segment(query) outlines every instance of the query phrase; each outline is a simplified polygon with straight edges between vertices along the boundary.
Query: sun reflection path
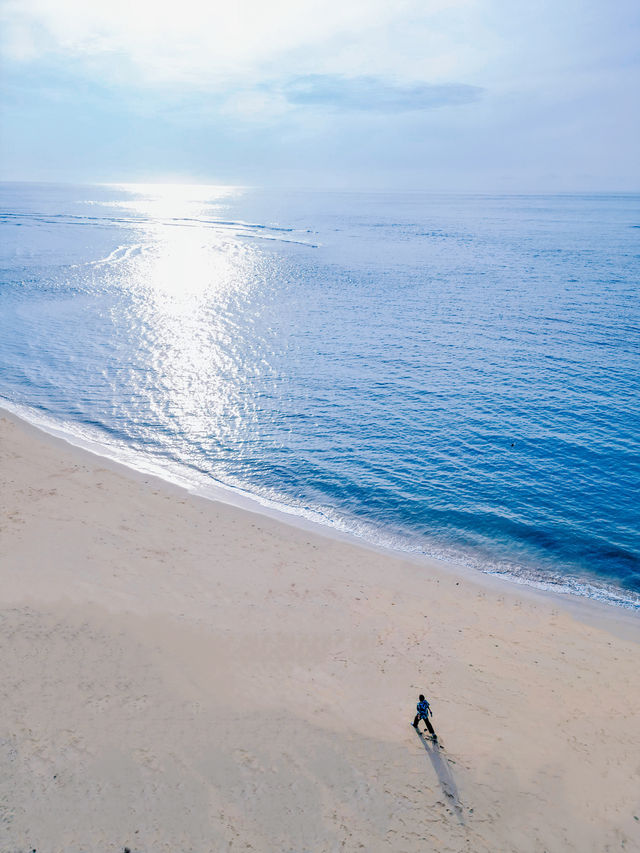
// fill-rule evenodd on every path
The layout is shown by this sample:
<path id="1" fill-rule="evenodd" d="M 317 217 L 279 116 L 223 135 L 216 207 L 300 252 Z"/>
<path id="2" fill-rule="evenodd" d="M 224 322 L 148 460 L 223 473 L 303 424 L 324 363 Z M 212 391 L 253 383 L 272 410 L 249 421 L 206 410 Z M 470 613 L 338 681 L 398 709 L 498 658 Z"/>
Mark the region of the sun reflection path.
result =
<path id="1" fill-rule="evenodd" d="M 125 191 L 129 198 L 119 203 L 120 206 L 150 219 L 180 218 L 184 219 L 197 218 L 220 209 L 224 203 L 243 194 L 244 188 L 239 186 L 176 184 L 142 184 L 131 183 L 110 185 L 113 189 Z"/>
<path id="2" fill-rule="evenodd" d="M 137 359 L 145 385 L 138 392 L 146 399 L 159 426 L 166 425 L 197 442 L 222 443 L 241 419 L 244 424 L 251 418 L 251 402 L 244 390 L 248 375 L 269 368 L 259 351 L 260 341 L 243 333 L 251 323 L 252 294 L 264 280 L 264 254 L 254 245 L 248 245 L 228 230 L 211 228 L 211 220 L 197 224 L 221 198 L 228 198 L 232 188 L 152 187 L 153 191 L 131 202 L 131 207 L 142 215 L 136 224 L 137 238 L 144 250 L 129 260 L 120 283 L 126 287 L 130 301 L 130 324 L 137 338 Z M 189 227 L 175 227 L 176 218 L 189 219 Z"/>

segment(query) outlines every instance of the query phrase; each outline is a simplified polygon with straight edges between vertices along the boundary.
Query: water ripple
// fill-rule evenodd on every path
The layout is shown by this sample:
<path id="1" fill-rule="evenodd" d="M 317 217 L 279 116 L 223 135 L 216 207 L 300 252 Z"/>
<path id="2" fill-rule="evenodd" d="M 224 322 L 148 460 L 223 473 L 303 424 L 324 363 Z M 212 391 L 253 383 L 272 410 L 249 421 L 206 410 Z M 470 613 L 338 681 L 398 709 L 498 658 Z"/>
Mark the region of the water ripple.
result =
<path id="1" fill-rule="evenodd" d="M 247 192 L 225 188 L 188 189 L 5 187 L 1 201 L 0 395 L 140 465 L 150 465 L 203 491 L 217 484 L 382 544 L 457 560 L 527 582 L 640 606 L 640 536 L 638 482 L 640 472 L 638 234 L 629 224 L 639 214 L 637 196 L 464 197 Z"/>

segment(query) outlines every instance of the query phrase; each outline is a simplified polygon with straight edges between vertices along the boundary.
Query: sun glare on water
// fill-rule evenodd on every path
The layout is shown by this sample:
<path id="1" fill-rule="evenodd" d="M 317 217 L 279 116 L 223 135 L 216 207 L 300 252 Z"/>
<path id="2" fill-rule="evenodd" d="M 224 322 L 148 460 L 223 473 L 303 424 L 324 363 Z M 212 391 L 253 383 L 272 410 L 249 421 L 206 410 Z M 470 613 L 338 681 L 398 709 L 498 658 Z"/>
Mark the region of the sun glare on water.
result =
<path id="1" fill-rule="evenodd" d="M 130 197 L 121 205 L 141 215 L 156 218 L 168 218 L 175 219 L 202 216 L 207 212 L 211 213 L 226 200 L 239 196 L 243 191 L 242 187 L 226 185 L 185 184 L 163 183 L 147 184 L 142 182 L 108 185 L 115 189 L 125 191 Z"/>
<path id="2" fill-rule="evenodd" d="M 260 272 L 266 260 L 258 248 L 237 236 L 243 224 L 230 221 L 224 214 L 223 202 L 242 191 L 234 187 L 167 185 L 127 185 L 119 187 L 132 195 L 119 205 L 134 214 L 135 245 L 119 278 L 130 300 L 131 324 L 136 328 L 141 363 L 152 364 L 161 385 L 153 390 L 153 404 L 160 420 L 169 416 L 180 421 L 189 435 L 211 435 L 224 430 L 238 415 L 241 367 L 240 361 L 247 355 L 238 326 L 238 316 L 249 322 L 251 293 L 264 277 Z"/>

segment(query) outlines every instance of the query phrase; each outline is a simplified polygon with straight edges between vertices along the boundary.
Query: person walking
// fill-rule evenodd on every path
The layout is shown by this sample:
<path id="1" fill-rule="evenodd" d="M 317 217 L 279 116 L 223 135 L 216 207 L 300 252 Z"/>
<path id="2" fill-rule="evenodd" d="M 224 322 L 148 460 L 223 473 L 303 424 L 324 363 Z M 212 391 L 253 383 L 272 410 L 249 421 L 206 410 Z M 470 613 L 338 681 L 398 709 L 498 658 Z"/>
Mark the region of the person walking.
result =
<path id="1" fill-rule="evenodd" d="M 433 715 L 431 710 L 430 703 L 426 700 L 424 695 L 420 694 L 417 706 L 417 713 L 412 724 L 415 729 L 419 731 L 418 725 L 420 720 L 424 721 L 429 732 L 435 741 L 437 741 L 437 736 L 429 719 L 429 715 Z"/>

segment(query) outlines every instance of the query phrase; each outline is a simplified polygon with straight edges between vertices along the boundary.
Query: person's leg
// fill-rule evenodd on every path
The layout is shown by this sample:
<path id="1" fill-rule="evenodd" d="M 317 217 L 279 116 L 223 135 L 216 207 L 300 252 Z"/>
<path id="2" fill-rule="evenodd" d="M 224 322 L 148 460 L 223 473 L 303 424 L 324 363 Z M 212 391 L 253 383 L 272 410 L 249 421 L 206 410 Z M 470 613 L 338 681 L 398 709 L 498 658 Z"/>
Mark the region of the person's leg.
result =
<path id="1" fill-rule="evenodd" d="M 424 721 L 426 724 L 428 730 L 431 735 L 435 736 L 435 732 L 432 725 L 429 720 L 428 717 L 423 717 Z"/>
<path id="2" fill-rule="evenodd" d="M 418 728 L 418 723 L 420 719 L 420 715 L 418 713 L 415 717 L 413 724 L 414 728 Z"/>

